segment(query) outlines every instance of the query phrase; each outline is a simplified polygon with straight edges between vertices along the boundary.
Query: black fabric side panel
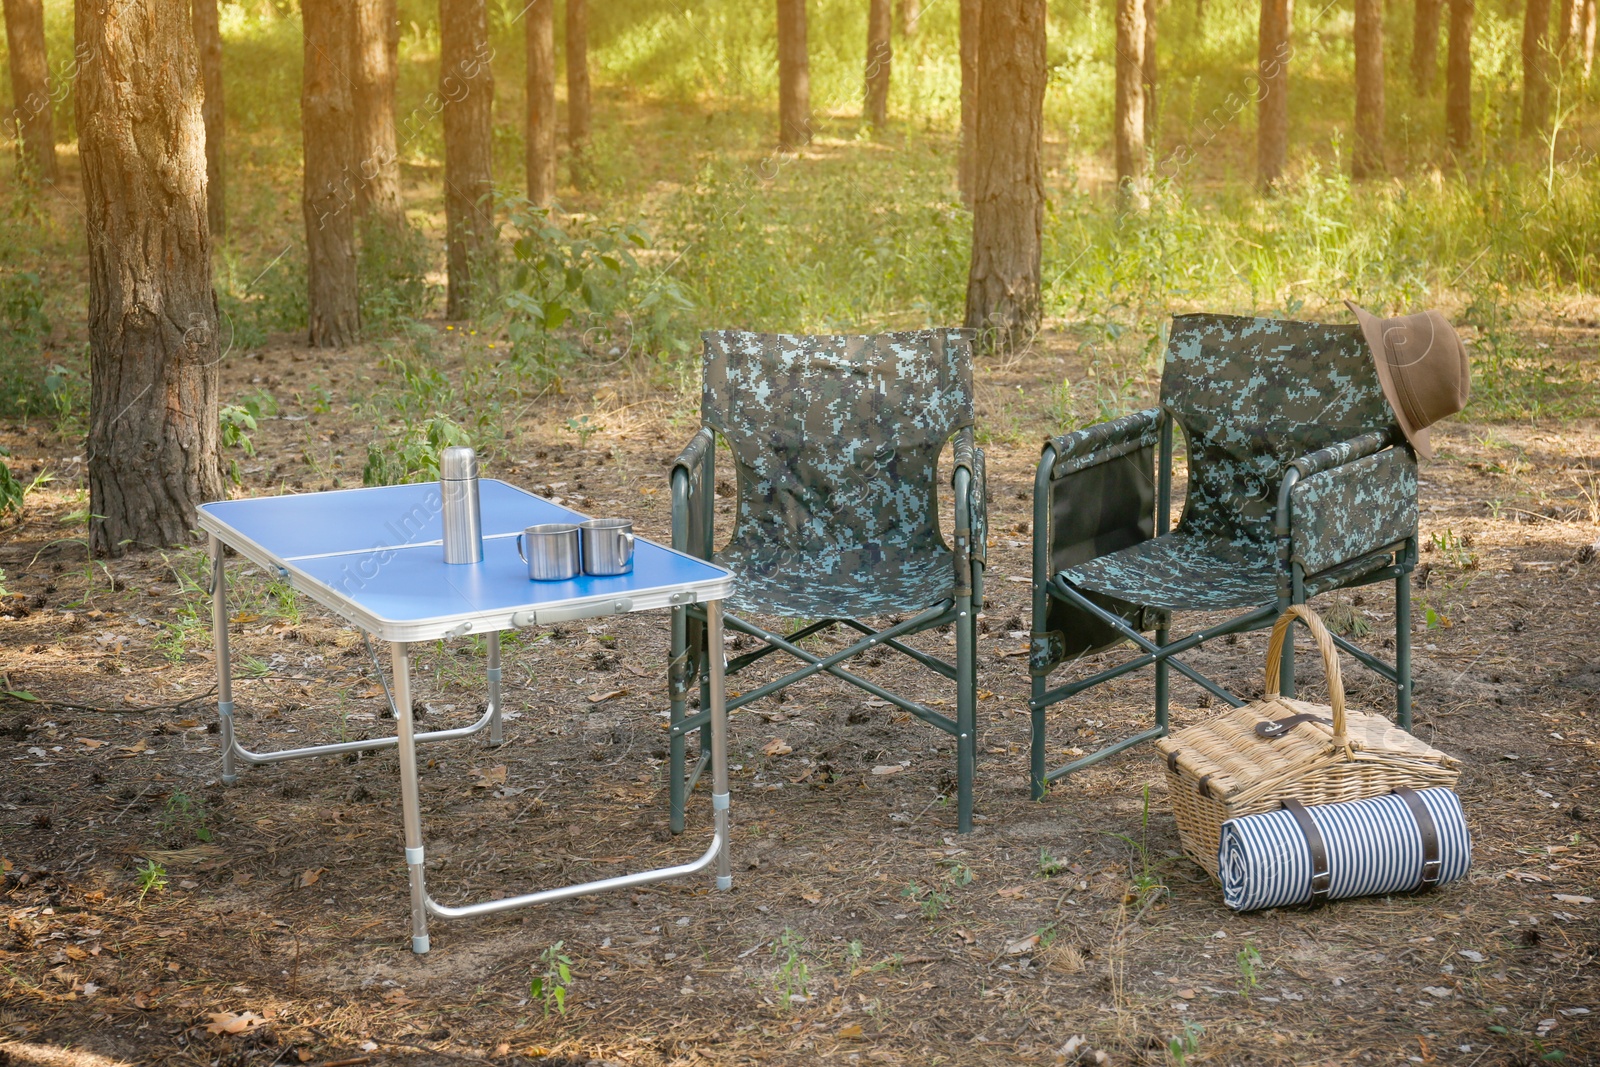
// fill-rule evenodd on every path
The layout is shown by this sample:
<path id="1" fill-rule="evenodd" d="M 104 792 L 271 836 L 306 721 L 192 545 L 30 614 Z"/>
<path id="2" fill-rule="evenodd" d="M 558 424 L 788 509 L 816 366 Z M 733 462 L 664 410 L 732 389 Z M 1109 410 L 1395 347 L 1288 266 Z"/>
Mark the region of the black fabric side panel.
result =
<path id="1" fill-rule="evenodd" d="M 1108 461 L 1067 475 L 1051 483 L 1051 575 L 1152 538 L 1156 489 L 1154 445 Z M 1063 635 L 1063 655 L 1068 658 L 1110 647 L 1123 640 L 1116 631 L 1082 610 L 1051 597 L 1047 628 Z M 1143 630 L 1156 629 L 1161 615 L 1106 595 L 1089 594 L 1091 600 Z"/>

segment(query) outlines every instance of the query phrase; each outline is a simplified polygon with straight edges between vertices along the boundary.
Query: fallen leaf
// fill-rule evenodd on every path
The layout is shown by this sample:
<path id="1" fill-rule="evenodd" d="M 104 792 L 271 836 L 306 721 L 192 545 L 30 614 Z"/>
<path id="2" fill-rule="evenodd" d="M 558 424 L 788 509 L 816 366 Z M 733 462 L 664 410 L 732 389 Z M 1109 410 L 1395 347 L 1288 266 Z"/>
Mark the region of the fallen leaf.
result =
<path id="1" fill-rule="evenodd" d="M 837 1037 L 842 1040 L 855 1040 L 864 1039 L 865 1035 L 863 1027 L 859 1024 L 850 1024 L 841 1028 L 838 1032 Z"/>
<path id="2" fill-rule="evenodd" d="M 1176 991 L 1176 996 L 1185 1000 L 1192 1000 L 1196 995 L 1196 991 L 1191 988 L 1184 988 Z"/>
<path id="3" fill-rule="evenodd" d="M 898 765 L 880 765 L 872 767 L 871 774 L 876 775 L 890 775 L 898 773 L 905 768 Z"/>
<path id="4" fill-rule="evenodd" d="M 1422 991 L 1432 996 L 1443 999 L 1451 997 L 1455 994 L 1451 988 L 1436 986 L 1425 986 Z"/>
<path id="5" fill-rule="evenodd" d="M 1008 944 L 1005 949 L 1005 955 L 1020 955 L 1030 952 L 1039 944 L 1040 937 L 1037 933 Z"/>
<path id="6" fill-rule="evenodd" d="M 230 622 L 237 624 L 246 624 L 255 622 L 260 620 L 260 614 L 244 613 L 238 613 L 231 617 Z"/>
<path id="7" fill-rule="evenodd" d="M 302 888 L 308 887 L 317 883 L 322 875 L 328 869 L 324 868 L 312 868 L 303 872 L 297 877 L 296 882 L 297 887 Z"/>
<path id="8" fill-rule="evenodd" d="M 591 703 L 596 704 L 620 697 L 627 694 L 630 691 L 624 687 L 600 693 L 591 694 L 587 696 L 587 700 Z"/>
<path id="9" fill-rule="evenodd" d="M 242 1013 L 225 1012 L 209 1013 L 210 1022 L 204 1027 L 207 1032 L 217 1035 L 231 1035 L 249 1031 L 266 1024 L 267 1020 L 252 1011 L 246 1011 Z"/>
<path id="10" fill-rule="evenodd" d="M 762 749 L 763 753 L 770 757 L 775 757 L 785 755 L 792 753 L 793 749 L 787 742 L 780 738 L 773 738 Z"/>
<path id="11" fill-rule="evenodd" d="M 488 768 L 475 768 L 470 772 L 473 777 L 472 788 L 491 788 L 505 784 L 507 776 L 507 768 L 504 764 Z"/>
<path id="12" fill-rule="evenodd" d="M 118 746 L 119 752 L 118 758 L 130 758 L 144 752 L 148 749 L 148 743 L 146 739 L 141 739 L 133 745 L 125 746 Z"/>
<path id="13" fill-rule="evenodd" d="M 812 904 L 820 904 L 823 898 L 823 893 L 814 889 L 805 889 L 800 895 L 802 900 Z"/>
<path id="14" fill-rule="evenodd" d="M 1026 886 L 1022 885 L 1003 887 L 997 890 L 997 895 L 1009 898 L 1020 898 L 1026 890 Z"/>
<path id="15" fill-rule="evenodd" d="M 864 706 L 872 708 L 882 708 L 891 706 L 890 702 L 884 701 L 880 699 L 871 699 L 864 702 Z"/>
<path id="16" fill-rule="evenodd" d="M 1558 893 L 1552 895 L 1556 901 L 1566 904 L 1579 904 L 1581 905 L 1592 904 L 1596 902 L 1596 898 L 1588 896 Z"/>
<path id="17" fill-rule="evenodd" d="M 1480 963 L 1485 962 L 1486 958 L 1483 953 L 1475 950 L 1459 950 L 1458 955 L 1474 963 Z"/>
<path id="18" fill-rule="evenodd" d="M 1563 1016 L 1570 1017 L 1576 1017 L 1591 1014 L 1591 1009 L 1584 1007 L 1573 1007 L 1569 1008 L 1558 1009 L 1558 1013 Z"/>
<path id="19" fill-rule="evenodd" d="M 394 988 L 384 995 L 384 1000 L 400 1006 L 410 1005 L 417 1002 L 408 996 L 404 988 Z"/>
<path id="20" fill-rule="evenodd" d="M 96 749 L 105 745 L 105 741 L 89 738 L 79 737 L 76 740 L 90 750 Z"/>

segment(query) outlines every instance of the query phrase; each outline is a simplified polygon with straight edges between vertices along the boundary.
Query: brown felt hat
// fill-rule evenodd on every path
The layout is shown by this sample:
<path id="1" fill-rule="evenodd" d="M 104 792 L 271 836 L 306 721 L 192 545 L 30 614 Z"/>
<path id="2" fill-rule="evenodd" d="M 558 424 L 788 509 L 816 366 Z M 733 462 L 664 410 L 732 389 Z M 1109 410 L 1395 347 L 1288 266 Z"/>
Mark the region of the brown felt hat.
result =
<path id="1" fill-rule="evenodd" d="M 1346 304 L 1355 313 L 1373 355 L 1381 386 L 1407 439 L 1423 458 L 1431 459 L 1433 454 L 1427 428 L 1438 420 L 1463 410 L 1470 393 L 1469 353 L 1454 329 L 1441 313 L 1431 310 L 1407 316 L 1379 319 L 1347 299 Z"/>

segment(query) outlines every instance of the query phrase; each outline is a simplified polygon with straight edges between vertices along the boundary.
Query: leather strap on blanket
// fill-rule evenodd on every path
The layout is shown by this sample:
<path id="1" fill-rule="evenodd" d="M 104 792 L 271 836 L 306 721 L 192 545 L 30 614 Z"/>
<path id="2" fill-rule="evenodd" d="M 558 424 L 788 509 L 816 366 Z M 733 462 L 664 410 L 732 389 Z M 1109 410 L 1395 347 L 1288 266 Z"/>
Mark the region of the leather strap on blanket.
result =
<path id="1" fill-rule="evenodd" d="M 1304 805 L 1293 799 L 1285 799 L 1282 806 L 1290 812 L 1306 839 L 1312 863 L 1312 876 L 1311 883 L 1312 903 L 1319 904 L 1327 902 L 1331 889 L 1331 873 L 1328 855 L 1322 835 Z M 1435 856 L 1437 856 L 1437 835 L 1435 834 Z"/>
<path id="2" fill-rule="evenodd" d="M 1414 789 L 1402 788 L 1394 791 L 1406 804 L 1417 824 L 1421 839 L 1423 858 L 1422 873 L 1417 889 L 1431 889 L 1438 883 L 1441 869 L 1440 841 L 1437 827 L 1430 811 Z"/>

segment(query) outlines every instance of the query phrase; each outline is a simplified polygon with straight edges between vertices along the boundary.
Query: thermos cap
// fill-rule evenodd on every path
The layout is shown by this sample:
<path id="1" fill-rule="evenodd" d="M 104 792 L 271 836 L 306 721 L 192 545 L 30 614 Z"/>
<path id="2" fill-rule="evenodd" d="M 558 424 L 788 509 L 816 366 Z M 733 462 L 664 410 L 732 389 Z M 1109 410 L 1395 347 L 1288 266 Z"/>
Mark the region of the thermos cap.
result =
<path id="1" fill-rule="evenodd" d="M 479 476 L 478 460 L 474 449 L 468 446 L 452 446 L 445 449 L 441 454 L 439 463 L 440 477 L 445 480 L 459 480 L 474 479 Z"/>

